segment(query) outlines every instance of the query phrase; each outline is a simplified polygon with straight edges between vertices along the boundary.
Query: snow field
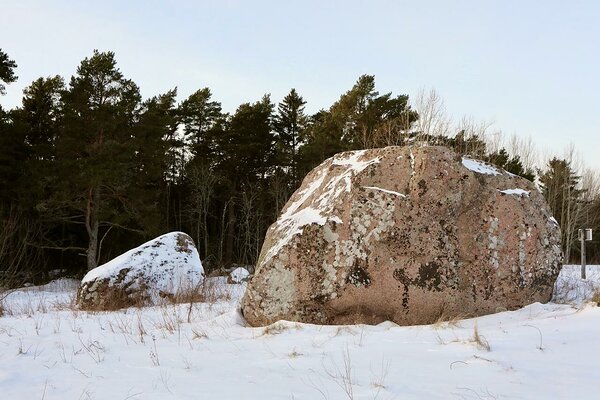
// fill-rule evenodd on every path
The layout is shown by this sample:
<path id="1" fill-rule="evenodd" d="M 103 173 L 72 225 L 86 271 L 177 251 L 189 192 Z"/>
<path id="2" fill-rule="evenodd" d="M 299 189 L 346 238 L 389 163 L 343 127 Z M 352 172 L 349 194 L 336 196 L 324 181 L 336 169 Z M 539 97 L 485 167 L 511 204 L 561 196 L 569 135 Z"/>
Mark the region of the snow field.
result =
<path id="1" fill-rule="evenodd" d="M 566 266 L 557 283 L 557 295 L 572 293 L 572 304 L 537 303 L 516 311 L 499 313 L 474 319 L 441 322 L 425 326 L 401 327 L 389 322 L 374 326 L 320 326 L 282 321 L 265 328 L 248 328 L 237 310 L 245 285 L 226 285 L 224 278 L 208 278 L 218 293 L 206 303 L 167 305 L 114 312 L 81 312 L 71 306 L 77 282 L 65 280 L 42 287 L 14 291 L 2 301 L 7 311 L 0 319 L 0 399 L 434 399 L 595 399 L 597 395 L 600 357 L 600 308 L 584 301 L 590 291 L 567 289 L 581 286 L 577 266 Z M 589 266 L 587 283 L 600 286 L 600 266 Z"/>

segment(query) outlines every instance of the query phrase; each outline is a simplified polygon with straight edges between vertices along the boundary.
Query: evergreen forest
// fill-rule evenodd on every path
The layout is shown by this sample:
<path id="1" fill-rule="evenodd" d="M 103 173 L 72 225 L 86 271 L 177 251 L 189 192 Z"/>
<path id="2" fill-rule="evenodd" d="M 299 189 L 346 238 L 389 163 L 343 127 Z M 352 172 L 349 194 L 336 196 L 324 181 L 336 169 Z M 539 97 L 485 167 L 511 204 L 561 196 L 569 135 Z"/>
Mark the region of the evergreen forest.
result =
<path id="1" fill-rule="evenodd" d="M 180 101 L 176 88 L 144 99 L 137 84 L 122 73 L 113 52 L 94 51 L 75 68 L 73 77 L 49 76 L 32 81 L 24 91 L 21 106 L 7 110 L 0 106 L 0 285 L 15 286 L 28 282 L 42 282 L 57 275 L 77 276 L 158 235 L 171 231 L 183 231 L 191 235 L 198 247 L 205 269 L 210 273 L 239 264 L 256 264 L 265 233 L 306 174 L 315 166 L 338 152 L 392 145 L 446 145 L 458 152 L 482 159 L 537 183 L 561 226 L 565 262 L 579 262 L 578 228 L 600 229 L 600 191 L 596 172 L 580 168 L 569 156 L 532 157 L 532 146 L 502 144 L 486 133 L 486 126 L 466 120 L 454 125 L 440 115 L 439 98 L 433 93 L 414 103 L 406 94 L 379 93 L 373 75 L 363 75 L 329 107 L 309 114 L 302 93 L 292 88 L 283 99 L 274 99 L 268 94 L 227 113 L 210 87 L 201 88 Z M 18 62 L 0 49 L 0 98 L 18 78 Z M 600 263 L 600 241 L 594 240 L 588 246 L 588 262 Z"/>

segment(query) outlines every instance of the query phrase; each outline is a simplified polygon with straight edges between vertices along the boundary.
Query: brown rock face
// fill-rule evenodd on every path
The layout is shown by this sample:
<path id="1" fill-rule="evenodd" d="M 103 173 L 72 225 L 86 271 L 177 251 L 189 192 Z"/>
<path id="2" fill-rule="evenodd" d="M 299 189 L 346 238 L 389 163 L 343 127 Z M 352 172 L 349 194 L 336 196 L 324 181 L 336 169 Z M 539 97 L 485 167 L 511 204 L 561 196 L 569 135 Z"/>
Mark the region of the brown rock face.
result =
<path id="1" fill-rule="evenodd" d="M 308 174 L 302 185 L 287 203 L 280 217 L 268 230 L 254 278 L 250 282 L 242 304 L 242 313 L 252 326 L 266 325 L 280 319 L 321 324 L 374 323 L 390 320 L 403 325 L 432 323 L 441 317 L 476 316 L 521 307 L 532 302 L 549 300 L 561 263 L 560 231 L 543 198 L 531 182 L 475 160 L 464 158 L 444 147 L 390 147 L 379 149 L 341 153 L 327 160 Z"/>

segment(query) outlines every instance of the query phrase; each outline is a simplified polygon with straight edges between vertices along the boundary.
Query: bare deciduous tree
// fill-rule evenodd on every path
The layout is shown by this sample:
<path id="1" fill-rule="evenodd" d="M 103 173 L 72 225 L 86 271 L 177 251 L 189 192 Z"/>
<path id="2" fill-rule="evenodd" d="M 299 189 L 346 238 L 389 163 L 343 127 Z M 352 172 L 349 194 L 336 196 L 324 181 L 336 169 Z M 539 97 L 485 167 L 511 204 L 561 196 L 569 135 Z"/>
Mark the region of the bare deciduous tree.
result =
<path id="1" fill-rule="evenodd" d="M 16 207 L 12 206 L 7 210 L 0 210 L 0 286 L 4 286 L 8 287 L 23 283 L 23 279 L 29 279 L 33 274 L 43 272 L 39 267 L 45 265 L 42 248 L 38 243 L 42 240 L 42 230 L 40 224 L 23 215 Z M 37 267 L 37 271 L 32 270 Z"/>
<path id="2" fill-rule="evenodd" d="M 254 186 L 249 186 L 249 188 L 243 192 L 240 197 L 240 242 L 239 249 L 241 253 L 239 259 L 248 264 L 258 259 L 262 237 L 260 233 L 262 230 L 260 225 L 262 218 L 262 213 L 258 203 L 259 201 L 259 193 Z"/>
<path id="3" fill-rule="evenodd" d="M 417 95 L 414 104 L 414 108 L 418 113 L 419 117 L 415 124 L 416 131 L 418 132 L 418 140 L 421 135 L 434 136 L 449 136 L 451 132 L 451 120 L 447 114 L 445 105 L 443 100 L 436 90 L 432 88 L 428 91 L 421 89 Z"/>
<path id="4" fill-rule="evenodd" d="M 512 134 L 508 141 L 508 151 L 513 157 L 518 156 L 525 170 L 535 170 L 536 167 L 539 161 L 537 152 L 532 137 L 530 136 L 525 137 L 514 134 Z"/>
<path id="5" fill-rule="evenodd" d="M 273 199 L 275 204 L 275 208 L 273 211 L 273 218 L 276 219 L 279 215 L 280 212 L 289 198 L 291 194 L 290 183 L 290 177 L 286 174 L 281 171 L 277 171 L 270 179 L 269 192 Z"/>
<path id="6" fill-rule="evenodd" d="M 201 165 L 190 168 L 188 177 L 191 187 L 191 208 L 188 212 L 195 223 L 195 240 L 199 246 L 202 242 L 205 258 L 211 254 L 209 246 L 209 239 L 208 218 L 211 204 L 218 178 L 209 166 L 204 165 Z"/>

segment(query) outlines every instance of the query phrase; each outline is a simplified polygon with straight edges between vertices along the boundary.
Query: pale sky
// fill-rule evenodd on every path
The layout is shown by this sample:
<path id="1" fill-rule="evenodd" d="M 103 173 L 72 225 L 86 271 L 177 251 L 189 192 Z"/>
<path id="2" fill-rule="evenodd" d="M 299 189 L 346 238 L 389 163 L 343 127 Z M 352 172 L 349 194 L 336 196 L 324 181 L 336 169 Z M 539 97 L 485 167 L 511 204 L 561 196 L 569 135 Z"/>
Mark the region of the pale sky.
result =
<path id="1" fill-rule="evenodd" d="M 590 167 L 600 170 L 600 1 L 503 0 L 441 1 L 282 1 L 162 1 L 0 0 L 0 47 L 17 62 L 19 81 L 8 86 L 6 96 L 0 97 L 0 102 L 6 109 L 19 105 L 23 88 L 39 77 L 59 74 L 69 79 L 82 59 L 92 54 L 93 49 L 115 52 L 120 70 L 140 86 L 145 98 L 178 86 L 180 100 L 202 87 L 209 87 L 226 112 L 233 112 L 240 103 L 258 100 L 264 93 L 271 93 L 273 102 L 278 102 L 294 86 L 305 99 L 309 113 L 328 107 L 363 74 L 375 74 L 378 91 L 414 96 L 422 88 L 435 88 L 445 101 L 449 114 L 457 119 L 467 114 L 478 120 L 493 120 L 495 128 L 509 135 L 531 136 L 542 152 L 561 154 L 572 142 Z"/>

